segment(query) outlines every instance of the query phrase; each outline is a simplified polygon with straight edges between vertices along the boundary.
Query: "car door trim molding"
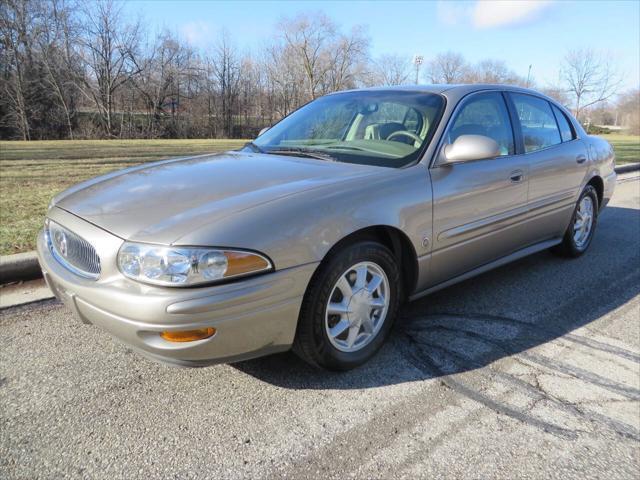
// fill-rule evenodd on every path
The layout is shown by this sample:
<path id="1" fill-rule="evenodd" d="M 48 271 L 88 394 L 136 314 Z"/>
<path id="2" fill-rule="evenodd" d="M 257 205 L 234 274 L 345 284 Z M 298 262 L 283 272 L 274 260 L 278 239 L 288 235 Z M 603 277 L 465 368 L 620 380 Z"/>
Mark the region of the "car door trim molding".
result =
<path id="1" fill-rule="evenodd" d="M 574 189 L 568 189 L 561 192 L 543 198 L 534 202 L 529 205 L 530 210 L 538 210 L 550 206 L 564 202 L 562 205 L 557 205 L 556 209 L 564 207 L 566 203 L 572 204 L 574 200 Z"/>
<path id="2" fill-rule="evenodd" d="M 508 222 L 515 217 L 518 217 L 525 213 L 529 210 L 527 204 L 502 213 L 481 219 L 459 226 L 440 232 L 437 237 L 438 241 L 442 241 L 461 236 L 467 233 L 472 232 L 487 227 L 492 227 L 504 222 L 503 228 L 509 226 L 512 222 Z"/>
<path id="3" fill-rule="evenodd" d="M 438 241 L 445 241 L 475 231 L 485 228 L 495 227 L 501 225 L 498 229 L 493 228 L 491 233 L 499 231 L 509 227 L 529 220 L 540 213 L 544 213 L 548 210 L 557 210 L 572 204 L 573 200 L 573 191 L 568 190 L 542 199 L 534 203 L 516 208 L 503 213 L 478 220 L 440 232 L 437 238 Z M 519 216 L 518 221 L 510 221 Z M 528 213 L 533 213 L 533 215 L 524 215 Z M 540 210 L 545 210 L 544 212 L 540 212 Z"/>

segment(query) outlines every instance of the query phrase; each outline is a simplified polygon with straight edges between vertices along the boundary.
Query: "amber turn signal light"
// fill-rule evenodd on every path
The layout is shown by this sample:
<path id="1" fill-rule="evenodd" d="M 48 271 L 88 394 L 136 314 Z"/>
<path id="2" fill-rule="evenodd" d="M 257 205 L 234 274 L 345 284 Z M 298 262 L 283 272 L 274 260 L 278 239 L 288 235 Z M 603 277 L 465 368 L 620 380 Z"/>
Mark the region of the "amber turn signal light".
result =
<path id="1" fill-rule="evenodd" d="M 260 256 L 248 253 L 236 252 L 226 252 L 225 255 L 227 259 L 228 263 L 227 269 L 224 276 L 227 277 L 246 274 L 249 273 L 263 271 L 269 268 L 270 266 L 269 262 L 264 258 Z"/>
<path id="2" fill-rule="evenodd" d="M 182 331 L 164 331 L 159 334 L 164 339 L 170 342 L 188 342 L 206 339 L 212 336 L 216 333 L 216 329 L 211 327 L 206 328 L 192 330 Z"/>

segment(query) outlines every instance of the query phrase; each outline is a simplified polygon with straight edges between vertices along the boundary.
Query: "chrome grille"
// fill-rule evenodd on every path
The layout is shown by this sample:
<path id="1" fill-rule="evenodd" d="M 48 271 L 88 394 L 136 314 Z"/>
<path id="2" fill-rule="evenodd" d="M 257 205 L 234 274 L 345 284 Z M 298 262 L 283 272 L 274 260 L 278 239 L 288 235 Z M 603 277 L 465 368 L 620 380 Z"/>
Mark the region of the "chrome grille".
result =
<path id="1" fill-rule="evenodd" d="M 47 220 L 45 231 L 49 248 L 52 254 L 56 259 L 60 263 L 67 269 L 80 276 L 91 279 L 97 279 L 101 273 L 100 259 L 92 245 L 84 239 L 62 226 L 50 220 Z"/>

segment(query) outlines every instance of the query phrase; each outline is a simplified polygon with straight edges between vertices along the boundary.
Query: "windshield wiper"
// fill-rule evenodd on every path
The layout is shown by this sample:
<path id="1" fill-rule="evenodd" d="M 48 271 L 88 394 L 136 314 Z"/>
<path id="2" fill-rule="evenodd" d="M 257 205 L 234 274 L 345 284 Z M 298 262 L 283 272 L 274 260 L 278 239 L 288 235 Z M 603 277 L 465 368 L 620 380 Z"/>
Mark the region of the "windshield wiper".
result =
<path id="1" fill-rule="evenodd" d="M 298 147 L 290 147 L 288 148 L 282 148 L 272 149 L 263 152 L 268 154 L 285 155 L 301 156 L 323 160 L 328 161 L 337 161 L 337 159 L 331 155 L 318 150 L 304 148 Z"/>
<path id="2" fill-rule="evenodd" d="M 330 149 L 336 149 L 334 150 L 340 149 L 344 150 L 365 151 L 370 151 L 370 150 L 360 147 L 341 145 L 330 145 L 323 148 Z"/>
<path id="3" fill-rule="evenodd" d="M 377 151 L 373 149 L 366 148 L 354 146 L 347 146 L 333 145 L 331 146 L 327 146 L 323 148 L 334 150 L 346 150 L 367 152 L 372 153 L 376 155 L 381 155 L 390 158 L 400 158 L 400 156 L 389 153 Z"/>
<path id="4" fill-rule="evenodd" d="M 250 141 L 245 144 L 244 147 L 248 147 L 252 149 L 254 152 L 261 153 L 266 153 L 263 149 L 254 143 L 255 142 Z"/>

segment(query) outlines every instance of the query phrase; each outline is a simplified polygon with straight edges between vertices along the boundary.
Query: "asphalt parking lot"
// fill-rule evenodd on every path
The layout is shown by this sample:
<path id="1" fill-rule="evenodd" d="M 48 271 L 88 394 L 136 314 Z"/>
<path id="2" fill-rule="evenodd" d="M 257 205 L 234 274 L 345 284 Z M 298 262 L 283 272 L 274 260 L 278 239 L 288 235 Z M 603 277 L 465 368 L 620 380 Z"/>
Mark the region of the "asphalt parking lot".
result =
<path id="1" fill-rule="evenodd" d="M 0 478 L 402 478 L 640 478 L 640 179 L 621 180 L 612 203 L 603 213 L 589 254 L 571 262 L 543 252 L 407 305 L 387 345 L 368 365 L 342 375 L 312 370 L 290 353 L 241 363 L 198 369 L 181 369 L 155 364 L 131 352 L 94 327 L 80 324 L 55 300 L 0 311 Z"/>

